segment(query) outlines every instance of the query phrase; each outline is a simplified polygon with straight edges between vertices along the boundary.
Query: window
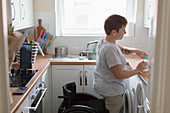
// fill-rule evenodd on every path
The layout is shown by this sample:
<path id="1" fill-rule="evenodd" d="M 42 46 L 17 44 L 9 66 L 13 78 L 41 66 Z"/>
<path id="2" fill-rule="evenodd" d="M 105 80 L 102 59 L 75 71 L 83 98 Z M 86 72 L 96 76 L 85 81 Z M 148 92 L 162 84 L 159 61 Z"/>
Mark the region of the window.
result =
<path id="1" fill-rule="evenodd" d="M 64 36 L 87 35 L 93 36 L 92 35 L 96 36 L 103 35 L 104 35 L 104 22 L 107 17 L 113 14 L 119 14 L 127 18 L 128 22 L 130 26 L 131 27 L 127 26 L 127 34 L 132 33 L 133 35 L 133 32 L 134 28 L 132 23 L 135 23 L 135 0 L 58 0 L 57 10 L 58 13 L 57 18 L 59 23 L 57 28 L 60 32 L 60 35 Z M 132 30 L 129 30 L 129 28 L 131 29 L 132 27 Z M 130 6 L 134 5 L 133 6 L 133 7 Z"/>

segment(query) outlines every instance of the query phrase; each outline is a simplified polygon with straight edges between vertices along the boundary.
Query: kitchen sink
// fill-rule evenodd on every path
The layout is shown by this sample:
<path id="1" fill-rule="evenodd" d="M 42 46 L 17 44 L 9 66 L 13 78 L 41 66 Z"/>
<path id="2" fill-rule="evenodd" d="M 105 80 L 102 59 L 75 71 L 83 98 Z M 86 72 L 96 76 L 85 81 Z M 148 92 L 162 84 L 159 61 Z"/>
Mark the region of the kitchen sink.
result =
<path id="1" fill-rule="evenodd" d="M 51 61 L 59 61 L 72 62 L 79 62 L 84 61 L 88 61 L 91 59 L 89 59 L 85 56 L 81 57 L 79 56 L 75 56 L 61 57 L 57 57 L 53 56 L 50 60 Z"/>

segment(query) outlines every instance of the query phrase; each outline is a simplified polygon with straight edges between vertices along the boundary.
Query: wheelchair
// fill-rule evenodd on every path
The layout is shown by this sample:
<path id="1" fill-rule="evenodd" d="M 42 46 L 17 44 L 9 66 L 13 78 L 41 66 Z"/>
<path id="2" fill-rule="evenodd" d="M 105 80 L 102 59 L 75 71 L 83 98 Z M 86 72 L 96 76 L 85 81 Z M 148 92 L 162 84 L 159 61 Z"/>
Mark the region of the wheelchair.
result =
<path id="1" fill-rule="evenodd" d="M 66 85 L 62 86 L 63 92 L 63 96 L 58 96 L 58 98 L 62 98 L 64 99 L 62 103 L 60 105 L 58 111 L 58 113 L 108 113 L 110 112 L 106 109 L 105 104 L 105 103 L 104 99 L 99 99 L 96 97 L 90 94 L 86 93 L 76 93 L 76 86 L 75 82 L 70 82 L 72 83 L 67 83 Z"/>

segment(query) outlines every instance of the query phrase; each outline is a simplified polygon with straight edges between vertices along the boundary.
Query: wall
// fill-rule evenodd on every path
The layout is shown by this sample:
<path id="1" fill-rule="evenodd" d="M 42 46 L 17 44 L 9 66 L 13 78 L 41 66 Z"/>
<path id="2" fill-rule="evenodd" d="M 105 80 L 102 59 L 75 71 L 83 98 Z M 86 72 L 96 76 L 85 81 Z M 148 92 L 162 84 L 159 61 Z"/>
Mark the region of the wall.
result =
<path id="1" fill-rule="evenodd" d="M 144 17 L 143 11 L 144 13 L 143 8 L 144 0 L 138 0 L 137 3 L 137 9 L 136 22 L 135 37 L 130 37 L 122 39 L 124 40 L 118 41 L 117 42 L 117 43 L 123 46 L 133 47 L 137 48 L 142 49 L 147 52 L 148 52 L 148 39 L 149 29 L 143 27 L 143 15 Z M 55 4 L 54 0 L 47 1 L 43 0 L 44 1 L 38 0 L 34 0 L 34 20 L 37 26 L 38 24 L 38 19 L 41 18 L 42 20 L 42 26 L 44 26 L 50 33 L 55 34 L 55 24 L 56 26 L 55 19 L 56 19 L 55 16 L 56 15 L 55 8 Z M 69 54 L 77 54 L 86 49 L 86 44 L 90 41 L 95 40 L 100 38 L 102 37 L 56 37 L 52 43 L 48 48 L 48 52 L 50 53 L 54 53 L 54 50 L 55 46 L 68 46 L 69 50 Z M 46 5 L 47 3 L 48 5 L 48 6 Z"/>
<path id="2" fill-rule="evenodd" d="M 118 44 L 120 44 L 124 46 L 138 48 L 143 50 L 147 52 L 148 54 L 148 47 L 149 37 L 148 39 L 149 35 L 149 29 L 144 27 L 143 28 L 144 23 L 144 19 L 143 21 L 144 15 L 144 0 L 137 0 L 137 7 L 136 22 L 135 37 L 124 38 L 123 40 L 119 41 L 118 40 Z"/>
<path id="3" fill-rule="evenodd" d="M 55 12 L 55 0 L 33 0 L 34 8 L 34 12 Z"/>
<path id="4" fill-rule="evenodd" d="M 52 34 L 55 34 L 55 0 L 33 0 L 33 4 L 34 16 L 34 22 L 36 26 L 35 27 L 39 26 L 38 25 L 38 19 L 42 19 L 42 26 L 48 31 Z"/>

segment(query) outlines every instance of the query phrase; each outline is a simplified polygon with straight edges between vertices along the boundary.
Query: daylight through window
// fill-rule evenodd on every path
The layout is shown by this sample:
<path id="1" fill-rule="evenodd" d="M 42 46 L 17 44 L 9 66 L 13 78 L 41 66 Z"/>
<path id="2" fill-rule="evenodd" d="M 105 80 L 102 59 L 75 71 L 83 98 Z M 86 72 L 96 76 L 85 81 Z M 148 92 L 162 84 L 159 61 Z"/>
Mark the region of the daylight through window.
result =
<path id="1" fill-rule="evenodd" d="M 129 14 L 132 15 L 130 10 L 133 10 L 128 7 L 128 4 L 130 3 L 125 2 L 129 0 L 59 0 L 58 3 L 58 8 L 57 8 L 59 13 L 58 18 L 60 24 L 58 29 L 60 29 L 60 33 L 63 35 L 104 35 L 104 29 L 103 27 L 105 19 L 109 16 L 113 14 L 119 14 L 126 17 L 129 22 L 131 21 L 129 17 L 130 17 Z M 126 9 L 128 8 L 129 10 Z"/>

